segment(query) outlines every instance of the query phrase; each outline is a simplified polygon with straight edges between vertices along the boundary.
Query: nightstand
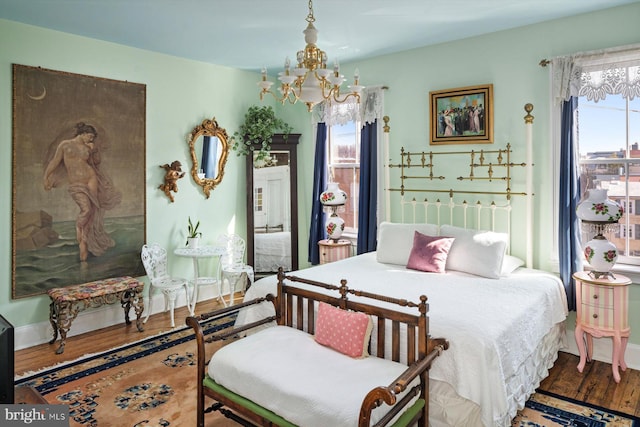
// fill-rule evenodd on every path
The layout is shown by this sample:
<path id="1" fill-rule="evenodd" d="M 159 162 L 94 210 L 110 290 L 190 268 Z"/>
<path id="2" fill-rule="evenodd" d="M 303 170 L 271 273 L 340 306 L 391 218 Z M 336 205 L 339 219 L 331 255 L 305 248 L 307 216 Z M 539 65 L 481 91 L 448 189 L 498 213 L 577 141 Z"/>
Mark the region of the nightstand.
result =
<path id="1" fill-rule="evenodd" d="M 593 278 L 585 271 L 574 273 L 573 277 L 576 281 L 576 306 L 577 312 L 576 319 L 575 336 L 580 355 L 580 361 L 577 367 L 579 373 L 583 371 L 586 361 L 591 359 L 593 352 L 593 337 L 612 337 L 613 341 L 612 360 L 612 368 L 614 380 L 620 382 L 619 366 L 624 372 L 627 366 L 624 360 L 624 355 L 630 333 L 630 328 L 628 320 L 628 285 L 632 283 L 628 278 L 622 275 L 616 274 L 615 278 L 606 277 L 597 279 Z"/>
<path id="2" fill-rule="evenodd" d="M 340 240 L 336 241 L 329 239 L 318 241 L 320 256 L 320 264 L 324 264 L 344 259 L 351 256 L 351 242 L 348 240 Z"/>

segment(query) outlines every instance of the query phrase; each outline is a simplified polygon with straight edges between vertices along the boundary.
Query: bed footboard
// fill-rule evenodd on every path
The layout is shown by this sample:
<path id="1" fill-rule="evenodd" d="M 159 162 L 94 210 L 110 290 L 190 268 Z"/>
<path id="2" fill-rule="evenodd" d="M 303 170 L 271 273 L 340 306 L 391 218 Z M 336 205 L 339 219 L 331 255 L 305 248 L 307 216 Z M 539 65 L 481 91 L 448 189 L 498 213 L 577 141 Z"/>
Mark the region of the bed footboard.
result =
<path id="1" fill-rule="evenodd" d="M 363 398 L 358 417 L 358 426 L 363 427 L 392 425 L 399 426 L 417 425 L 423 427 L 428 426 L 429 377 L 428 372 L 433 362 L 450 345 L 445 338 L 433 339 L 428 335 L 427 296 L 422 296 L 419 303 L 348 289 L 345 279 L 338 286 L 285 275 L 281 270 L 278 275 L 278 297 L 271 295 L 198 316 L 187 318 L 187 324 L 193 328 L 196 336 L 198 369 L 197 378 L 197 421 L 199 427 L 204 427 L 204 414 L 223 405 L 254 425 L 277 425 L 294 426 L 291 422 L 254 402 L 233 393 L 209 377 L 207 365 L 215 349 L 209 349 L 204 345 L 224 340 L 224 345 L 231 343 L 253 329 L 274 323 L 304 332 L 314 335 L 317 302 L 324 302 L 343 309 L 368 313 L 374 321 L 374 332 L 369 347 L 369 355 L 407 365 L 406 369 L 394 380 L 387 385 L 374 388 Z M 270 302 L 275 306 L 275 315 L 250 324 L 217 332 L 206 337 L 200 324 L 204 320 L 229 314 L 250 306 Z M 391 408 L 372 425 L 372 412 L 385 403 Z M 417 308 L 419 314 L 385 308 L 388 303 Z M 212 407 L 205 409 L 205 395 L 218 402 Z M 340 297 L 328 295 L 332 291 L 339 291 Z M 288 349 L 277 348 L 278 357 Z M 375 305 L 375 301 L 386 303 L 384 307 Z M 358 296 L 350 301 L 349 295 Z M 315 288 L 323 289 L 316 293 Z"/>

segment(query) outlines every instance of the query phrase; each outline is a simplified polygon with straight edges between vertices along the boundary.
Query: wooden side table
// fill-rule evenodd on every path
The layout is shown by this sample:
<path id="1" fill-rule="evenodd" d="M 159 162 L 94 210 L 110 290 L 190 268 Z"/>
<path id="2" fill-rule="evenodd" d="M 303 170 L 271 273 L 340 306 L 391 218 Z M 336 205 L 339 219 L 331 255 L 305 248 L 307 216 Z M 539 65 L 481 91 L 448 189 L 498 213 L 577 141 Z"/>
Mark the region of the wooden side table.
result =
<path id="1" fill-rule="evenodd" d="M 632 280 L 622 275 L 616 274 L 615 278 L 606 277 L 595 279 L 584 271 L 574 273 L 573 277 L 576 281 L 576 307 L 577 311 L 575 333 L 575 337 L 580 355 L 580 361 L 577 367 L 579 373 L 583 371 L 586 361 L 591 359 L 593 352 L 593 337 L 612 337 L 613 341 L 612 360 L 612 368 L 614 380 L 619 384 L 620 380 L 619 367 L 624 371 L 627 367 L 624 359 L 624 355 L 630 333 L 630 328 L 628 320 L 628 286 Z"/>
<path id="2" fill-rule="evenodd" d="M 340 240 L 335 242 L 332 238 L 318 241 L 320 256 L 320 264 L 324 264 L 345 259 L 351 256 L 351 242 L 348 240 Z"/>

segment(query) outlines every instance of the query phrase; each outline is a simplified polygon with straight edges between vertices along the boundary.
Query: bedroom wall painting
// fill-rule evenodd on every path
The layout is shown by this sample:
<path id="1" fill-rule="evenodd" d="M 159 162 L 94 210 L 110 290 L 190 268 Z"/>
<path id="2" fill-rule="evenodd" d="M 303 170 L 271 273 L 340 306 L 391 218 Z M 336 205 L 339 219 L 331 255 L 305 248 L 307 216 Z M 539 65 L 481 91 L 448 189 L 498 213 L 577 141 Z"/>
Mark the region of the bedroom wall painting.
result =
<path id="1" fill-rule="evenodd" d="M 145 135 L 146 85 L 21 65 L 13 64 L 12 193 L 12 297 L 16 299 L 44 293 L 50 288 L 67 286 L 110 277 L 125 276 L 139 277 L 145 274 L 140 258 L 140 249 L 146 240 Z"/>
<path id="2" fill-rule="evenodd" d="M 430 92 L 430 145 L 463 144 L 493 143 L 493 84 L 474 86 L 434 91 Z"/>

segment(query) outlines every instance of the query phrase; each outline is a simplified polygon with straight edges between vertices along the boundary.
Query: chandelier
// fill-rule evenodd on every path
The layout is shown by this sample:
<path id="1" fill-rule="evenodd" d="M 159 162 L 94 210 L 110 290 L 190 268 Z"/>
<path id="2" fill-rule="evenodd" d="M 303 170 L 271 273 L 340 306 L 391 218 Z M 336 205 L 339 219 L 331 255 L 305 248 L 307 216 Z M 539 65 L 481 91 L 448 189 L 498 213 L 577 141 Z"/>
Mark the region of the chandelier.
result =
<path id="1" fill-rule="evenodd" d="M 360 93 L 365 87 L 359 85 L 359 73 L 356 68 L 354 75 L 354 84 L 347 86 L 349 93 L 345 94 L 340 94 L 340 87 L 346 79 L 340 73 L 338 61 L 334 63 L 333 70 L 327 69 L 327 54 L 317 47 L 317 30 L 313 24 L 315 22 L 312 1 L 308 2 L 309 12 L 306 18 L 308 24 L 304 32 L 306 45 L 305 49 L 297 52 L 297 64 L 292 70 L 289 58 L 285 61 L 284 70 L 278 74 L 280 96 L 271 91 L 271 87 L 274 83 L 267 80 L 267 68 L 262 68 L 262 79 L 257 83 L 261 90 L 259 99 L 263 100 L 265 94 L 269 93 L 277 100 L 282 103 L 289 102 L 294 105 L 297 101 L 304 102 L 310 112 L 315 105 L 323 101 L 342 103 L 352 96 L 358 103 L 360 99 Z"/>

